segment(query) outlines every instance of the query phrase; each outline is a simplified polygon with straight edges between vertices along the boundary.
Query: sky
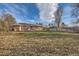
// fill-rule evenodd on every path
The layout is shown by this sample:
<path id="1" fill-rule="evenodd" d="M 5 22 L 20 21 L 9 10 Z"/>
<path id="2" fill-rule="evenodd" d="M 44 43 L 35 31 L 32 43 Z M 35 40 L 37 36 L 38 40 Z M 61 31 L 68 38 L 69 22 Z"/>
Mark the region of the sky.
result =
<path id="1" fill-rule="evenodd" d="M 38 4 L 34 3 L 17 3 L 16 4 L 14 3 L 15 4 L 11 3 L 8 4 L 6 3 L 2 4 L 4 3 L 0 4 L 0 16 L 4 13 L 6 12 L 11 14 L 16 20 L 18 23 L 22 23 L 20 22 L 27 23 L 38 23 L 36 22 L 40 23 L 39 22 L 45 25 L 50 24 L 48 23 L 53 23 L 55 20 L 54 13 L 57 9 L 59 7 L 65 8 L 64 9 L 63 15 L 61 20 L 63 20 L 61 21 L 67 23 L 65 24 L 69 24 L 76 18 L 71 17 L 71 14 L 72 8 L 71 4 L 65 3 L 58 3 L 60 4 L 54 3 L 36 3 Z"/>

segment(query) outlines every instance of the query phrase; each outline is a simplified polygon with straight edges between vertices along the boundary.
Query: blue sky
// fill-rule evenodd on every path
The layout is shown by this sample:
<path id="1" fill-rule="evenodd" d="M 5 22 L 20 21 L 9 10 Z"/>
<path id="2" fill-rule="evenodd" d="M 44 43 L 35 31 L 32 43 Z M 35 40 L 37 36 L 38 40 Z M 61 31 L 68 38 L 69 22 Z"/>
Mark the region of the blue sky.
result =
<path id="1" fill-rule="evenodd" d="M 15 18 L 17 22 L 21 22 L 30 23 L 42 22 L 41 23 L 45 24 L 52 23 L 50 22 L 54 21 L 54 18 L 49 17 L 52 15 L 47 13 L 49 13 L 48 11 L 53 7 L 51 7 L 50 6 L 51 5 L 47 6 L 46 4 L 46 6 L 43 4 L 38 4 L 40 5 L 33 3 L 27 3 L 25 4 L 19 3 L 17 4 L 0 4 L 0 15 L 1 15 L 6 12 L 12 14 Z M 62 22 L 65 22 L 66 24 L 70 24 L 72 20 L 73 22 L 74 18 L 71 17 L 71 12 L 72 8 L 70 4 L 65 3 L 61 4 L 63 3 L 59 4 L 56 5 L 56 8 L 54 5 L 55 8 L 52 9 L 52 11 L 57 8 L 57 5 L 60 7 L 63 7 L 64 9 L 62 20 Z M 49 10 L 49 6 L 51 8 Z M 48 18 L 45 17 L 47 16 Z M 49 12 L 51 13 L 53 12 Z M 43 7 L 43 5 L 44 5 L 44 6 Z M 45 13 L 45 11 L 46 11 L 46 12 Z M 47 14 L 48 15 L 46 15 L 46 14 Z"/>

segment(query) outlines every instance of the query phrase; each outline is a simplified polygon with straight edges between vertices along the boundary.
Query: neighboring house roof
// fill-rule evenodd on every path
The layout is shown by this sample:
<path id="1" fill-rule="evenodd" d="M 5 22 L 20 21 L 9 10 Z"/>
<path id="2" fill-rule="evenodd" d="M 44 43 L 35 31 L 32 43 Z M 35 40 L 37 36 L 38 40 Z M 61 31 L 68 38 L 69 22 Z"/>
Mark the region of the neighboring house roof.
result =
<path id="1" fill-rule="evenodd" d="M 33 24 L 21 23 L 16 23 L 18 24 L 13 24 L 13 26 L 23 25 L 26 26 L 35 26 L 44 27 L 41 25 L 37 24 Z"/>

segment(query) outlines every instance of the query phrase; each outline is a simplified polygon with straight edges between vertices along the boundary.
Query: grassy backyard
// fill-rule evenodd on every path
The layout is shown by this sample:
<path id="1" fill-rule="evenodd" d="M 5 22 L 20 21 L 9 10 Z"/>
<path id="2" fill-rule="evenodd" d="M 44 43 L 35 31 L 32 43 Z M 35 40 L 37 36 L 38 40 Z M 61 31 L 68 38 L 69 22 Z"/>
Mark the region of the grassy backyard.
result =
<path id="1" fill-rule="evenodd" d="M 64 55 L 70 55 L 68 56 L 72 55 L 76 55 L 74 56 L 79 55 L 79 34 L 77 33 L 78 34 L 74 33 L 70 33 L 56 32 L 7 32 L 9 33 L 5 32 L 0 32 L 0 55 L 8 55 L 13 56 L 11 55 L 18 56 L 26 56 L 24 55 L 29 56 L 34 56 L 32 55 L 37 56 L 35 55 L 41 56 L 39 55 L 44 56 L 48 56 L 48 55 L 52 56 L 56 55 L 54 56 L 61 55 L 59 56 Z"/>

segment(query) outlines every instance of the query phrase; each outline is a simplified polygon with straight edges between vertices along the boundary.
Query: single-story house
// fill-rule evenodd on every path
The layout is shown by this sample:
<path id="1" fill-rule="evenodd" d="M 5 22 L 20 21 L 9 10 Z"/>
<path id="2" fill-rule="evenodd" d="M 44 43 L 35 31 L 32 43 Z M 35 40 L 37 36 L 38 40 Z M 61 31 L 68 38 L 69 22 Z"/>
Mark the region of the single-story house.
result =
<path id="1" fill-rule="evenodd" d="M 56 32 L 74 32 L 75 31 L 73 27 L 61 27 L 60 30 L 56 30 L 58 29 L 55 27 L 51 27 L 50 30 Z"/>
<path id="2" fill-rule="evenodd" d="M 18 24 L 14 24 L 11 26 L 10 27 L 10 31 L 23 31 L 21 32 L 30 31 L 38 31 L 43 30 L 43 26 L 42 25 L 32 24 L 20 23 Z"/>

